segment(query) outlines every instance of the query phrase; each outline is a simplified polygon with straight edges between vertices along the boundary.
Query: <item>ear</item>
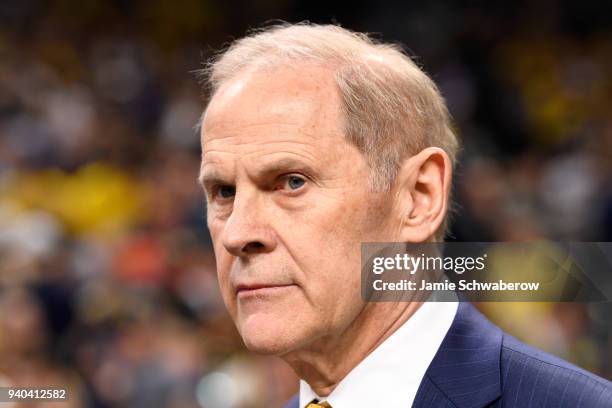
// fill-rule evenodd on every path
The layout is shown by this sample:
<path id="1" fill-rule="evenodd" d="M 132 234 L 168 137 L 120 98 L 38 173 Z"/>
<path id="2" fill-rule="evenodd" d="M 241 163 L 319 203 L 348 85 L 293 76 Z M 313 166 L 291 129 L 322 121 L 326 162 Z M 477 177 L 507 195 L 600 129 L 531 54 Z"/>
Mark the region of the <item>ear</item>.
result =
<path id="1" fill-rule="evenodd" d="M 429 147 L 417 154 L 406 159 L 399 170 L 396 185 L 396 204 L 401 216 L 401 223 L 399 233 L 399 239 L 403 242 L 420 242 L 433 241 L 437 230 L 443 222 L 447 211 L 452 172 L 452 167 L 449 157 L 442 149 L 435 147 Z"/>

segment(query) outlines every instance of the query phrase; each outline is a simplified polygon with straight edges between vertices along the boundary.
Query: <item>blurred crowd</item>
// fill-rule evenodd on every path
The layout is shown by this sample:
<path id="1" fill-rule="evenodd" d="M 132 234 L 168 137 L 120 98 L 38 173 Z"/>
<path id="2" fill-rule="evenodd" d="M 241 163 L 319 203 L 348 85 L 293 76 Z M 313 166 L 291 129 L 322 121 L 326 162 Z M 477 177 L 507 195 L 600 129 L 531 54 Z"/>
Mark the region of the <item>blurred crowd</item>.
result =
<path id="1" fill-rule="evenodd" d="M 269 19 L 280 18 L 291 21 L 339 22 L 351 29 L 380 32 L 383 39 L 403 42 L 440 87 L 448 103 L 464 147 L 455 178 L 453 220 L 449 239 L 461 241 L 520 241 L 546 239 L 584 241 L 612 241 L 612 26 L 606 13 L 587 2 L 530 2 L 501 6 L 461 6 L 435 0 L 419 7 L 406 4 L 375 5 L 360 1 L 328 10 L 318 2 L 275 0 L 260 4 L 195 0 L 163 1 L 4 1 L 0 6 L 0 385 L 69 387 L 70 402 L 43 405 L 69 407 L 148 407 L 213 408 L 279 406 L 297 389 L 297 378 L 279 359 L 254 356 L 245 351 L 218 293 L 213 252 L 206 227 L 204 198 L 196 182 L 199 165 L 199 138 L 193 128 L 206 102 L 194 74 L 211 50 Z M 612 312 L 610 304 L 513 303 L 479 305 L 493 320 L 518 337 L 606 377 L 612 379 Z"/>

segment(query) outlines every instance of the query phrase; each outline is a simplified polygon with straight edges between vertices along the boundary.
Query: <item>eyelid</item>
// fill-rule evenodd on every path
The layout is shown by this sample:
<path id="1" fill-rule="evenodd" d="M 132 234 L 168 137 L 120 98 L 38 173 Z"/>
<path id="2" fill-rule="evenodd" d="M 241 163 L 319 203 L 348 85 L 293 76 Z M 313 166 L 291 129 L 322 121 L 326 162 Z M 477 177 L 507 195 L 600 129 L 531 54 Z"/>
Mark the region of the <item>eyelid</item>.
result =
<path id="1" fill-rule="evenodd" d="M 288 193 L 298 193 L 303 191 L 312 180 L 308 175 L 298 171 L 292 171 L 279 175 L 274 184 L 274 190 L 283 190 Z M 216 181 L 211 183 L 205 183 L 205 189 L 207 200 L 210 202 L 216 202 L 225 203 L 233 200 L 235 195 L 227 198 L 219 196 L 219 190 L 224 187 L 231 187 L 236 188 L 233 184 Z M 294 190 L 286 188 L 285 184 L 290 177 L 296 177 L 301 179 L 304 181 L 304 185 Z"/>
<path id="2" fill-rule="evenodd" d="M 289 173 L 286 173 L 278 177 L 279 183 L 283 186 L 282 190 L 289 191 L 287 192 L 294 193 L 301 192 L 306 186 L 309 181 L 310 181 L 309 177 L 301 173 L 297 172 L 293 172 Z M 286 183 L 290 177 L 296 177 L 304 180 L 305 184 L 299 188 L 294 190 L 289 189 L 285 189 L 284 183 Z"/>
<path id="3" fill-rule="evenodd" d="M 225 203 L 233 200 L 234 197 L 223 197 L 219 195 L 220 189 L 224 187 L 233 187 L 235 190 L 235 186 L 228 184 L 215 183 L 211 185 L 207 188 L 207 193 L 206 195 L 209 202 L 218 202 Z M 235 196 L 235 191 L 234 194 Z"/>
<path id="4" fill-rule="evenodd" d="M 296 177 L 301 178 L 305 180 L 308 180 L 308 177 L 305 175 L 301 173 L 297 172 L 292 172 L 288 173 L 285 173 L 280 176 L 279 175 L 279 179 L 284 180 L 288 179 L 290 177 Z"/>

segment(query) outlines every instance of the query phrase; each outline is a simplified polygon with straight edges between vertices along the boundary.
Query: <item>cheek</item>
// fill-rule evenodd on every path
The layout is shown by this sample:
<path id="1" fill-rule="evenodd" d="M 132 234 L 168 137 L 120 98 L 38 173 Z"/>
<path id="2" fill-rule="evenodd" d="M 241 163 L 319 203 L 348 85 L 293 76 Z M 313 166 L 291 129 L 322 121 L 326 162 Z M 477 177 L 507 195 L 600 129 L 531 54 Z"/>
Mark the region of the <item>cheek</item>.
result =
<path id="1" fill-rule="evenodd" d="M 369 208 L 362 200 L 359 204 L 342 206 L 334 211 L 324 214 L 317 218 L 320 223 L 313 230 L 308 245 L 312 245 L 309 251 L 312 261 L 315 266 L 311 271 L 320 275 L 317 279 L 309 279 L 318 294 L 325 293 L 326 302 L 338 304 L 339 313 L 350 304 L 352 308 L 360 303 L 361 295 L 361 242 L 376 241 L 379 235 L 377 230 L 381 228 L 381 219 L 371 220 Z"/>
<path id="2" fill-rule="evenodd" d="M 215 249 L 217 276 L 219 287 L 224 301 L 231 315 L 234 316 L 236 308 L 236 300 L 230 284 L 231 265 L 232 259 L 227 253 L 219 252 Z"/>
<path id="3" fill-rule="evenodd" d="M 308 278 L 314 283 L 307 287 L 307 295 L 312 302 L 316 320 L 322 325 L 321 332 L 335 333 L 343 331 L 356 317 L 362 307 L 359 267 L 354 261 L 347 258 L 338 259 L 336 253 L 331 253 L 328 257 L 320 262 L 321 267 L 317 272 L 320 276 Z"/>
<path id="4" fill-rule="evenodd" d="M 294 232 L 296 240 L 287 239 L 287 245 L 291 247 L 300 271 L 302 272 L 301 280 L 306 296 L 314 307 L 334 321 L 341 320 L 348 311 L 349 305 L 354 305 L 358 303 L 361 288 L 360 281 L 361 254 L 360 250 L 361 226 L 357 225 L 352 214 L 343 214 L 339 213 L 328 219 L 322 217 L 317 219 L 320 223 L 307 225 Z"/>
<path id="5" fill-rule="evenodd" d="M 222 232 L 225 225 L 225 220 L 224 220 L 217 216 L 217 213 L 209 209 L 207 212 L 207 227 L 210 234 L 213 242 L 216 243 Z"/>

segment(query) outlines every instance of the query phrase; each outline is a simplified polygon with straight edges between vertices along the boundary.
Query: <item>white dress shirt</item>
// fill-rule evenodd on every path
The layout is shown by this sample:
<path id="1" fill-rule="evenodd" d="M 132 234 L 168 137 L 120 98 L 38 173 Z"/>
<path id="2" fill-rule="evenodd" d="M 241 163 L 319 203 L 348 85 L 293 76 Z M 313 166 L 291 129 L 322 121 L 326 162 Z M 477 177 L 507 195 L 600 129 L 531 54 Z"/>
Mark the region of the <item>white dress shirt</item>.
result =
<path id="1" fill-rule="evenodd" d="M 425 302 L 407 321 L 354 368 L 336 387 L 329 396 L 319 397 L 305 381 L 301 380 L 299 398 L 300 408 L 304 407 L 315 398 L 321 401 L 326 401 L 334 408 L 369 408 L 373 407 L 398 408 L 411 408 L 418 389 L 427 369 L 434 357 L 452 323 L 458 307 L 458 302 Z"/>

